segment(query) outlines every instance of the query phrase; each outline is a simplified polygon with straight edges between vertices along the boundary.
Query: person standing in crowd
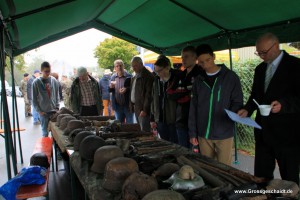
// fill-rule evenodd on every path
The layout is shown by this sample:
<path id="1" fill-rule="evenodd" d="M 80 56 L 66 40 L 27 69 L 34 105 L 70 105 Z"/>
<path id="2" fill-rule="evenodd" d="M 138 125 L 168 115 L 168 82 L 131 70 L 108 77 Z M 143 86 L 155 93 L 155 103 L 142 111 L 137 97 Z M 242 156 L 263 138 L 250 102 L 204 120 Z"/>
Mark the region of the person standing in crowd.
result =
<path id="1" fill-rule="evenodd" d="M 114 68 L 116 72 L 116 73 L 113 74 L 111 78 L 110 89 L 112 93 L 112 105 L 115 112 L 116 119 L 120 120 L 123 123 L 127 122 L 125 123 L 132 124 L 133 122 L 133 113 L 129 106 L 130 90 L 130 85 L 131 77 L 132 77 L 129 73 L 125 71 L 124 66 L 124 64 L 122 60 L 115 60 L 114 63 Z"/>
<path id="2" fill-rule="evenodd" d="M 71 109 L 70 100 L 71 88 L 72 82 L 66 75 L 62 75 L 62 79 L 60 84 L 62 89 L 62 94 L 64 103 L 64 107 L 68 108 L 66 109 Z"/>
<path id="3" fill-rule="evenodd" d="M 102 114 L 103 107 L 102 104 L 100 91 L 98 83 L 93 77 L 89 75 L 86 68 L 84 67 L 80 67 L 77 69 L 77 73 L 78 77 L 73 81 L 71 88 L 71 96 L 70 100 L 72 109 L 74 113 L 78 113 L 82 116 L 97 116 Z"/>
<path id="4" fill-rule="evenodd" d="M 103 77 L 100 79 L 99 84 L 100 89 L 102 97 L 103 109 L 103 116 L 109 116 L 113 115 L 113 111 L 111 105 L 111 100 L 109 88 L 110 84 L 111 75 L 112 73 L 110 69 L 105 69 L 104 72 Z"/>
<path id="5" fill-rule="evenodd" d="M 29 79 L 29 75 L 30 74 L 26 73 L 22 76 L 24 76 L 23 80 L 21 80 L 20 88 L 19 89 L 22 93 L 24 99 L 25 107 L 25 117 L 27 117 L 32 116 L 31 111 L 31 106 L 28 100 L 27 93 L 27 84 Z"/>
<path id="6" fill-rule="evenodd" d="M 40 72 L 39 70 L 35 70 L 34 73 L 30 79 L 28 80 L 27 85 L 27 95 L 28 101 L 32 107 L 33 124 L 35 125 L 39 125 L 40 123 L 39 115 L 38 112 L 37 112 L 32 104 L 32 84 L 35 79 L 39 77 L 40 77 Z"/>
<path id="7" fill-rule="evenodd" d="M 27 84 L 29 79 L 29 75 L 30 74 L 26 73 L 25 72 L 24 77 L 21 81 L 21 84 L 19 89 L 22 93 L 24 99 L 25 107 L 25 117 L 27 117 L 32 116 L 31 111 L 31 106 L 28 100 L 27 93 Z"/>
<path id="8" fill-rule="evenodd" d="M 51 68 L 50 64 L 47 62 L 42 62 L 41 67 L 42 77 L 40 77 L 36 78 L 32 84 L 32 96 L 33 96 L 32 100 L 33 106 L 38 113 L 39 113 L 40 121 L 41 121 L 42 133 L 43 137 L 48 137 L 48 127 L 49 119 L 51 115 L 52 114 L 59 110 L 59 83 L 54 77 L 50 76 Z"/>
<path id="9" fill-rule="evenodd" d="M 131 83 L 130 92 L 131 105 L 133 105 L 133 109 L 135 113 L 136 117 L 137 120 L 140 125 L 142 131 L 146 131 L 149 132 L 151 131 L 150 122 L 150 110 L 152 99 L 152 90 L 154 78 L 153 74 L 146 69 L 143 64 L 143 62 L 141 58 L 137 56 L 135 56 L 131 61 L 132 68 L 136 75 L 132 78 Z"/>
<path id="10" fill-rule="evenodd" d="M 59 96 L 61 102 L 63 100 L 62 89 L 61 84 L 59 84 Z M 54 72 L 53 72 L 49 75 L 53 76 L 59 83 L 59 77 L 58 73 Z"/>
<path id="11" fill-rule="evenodd" d="M 164 55 L 160 55 L 154 65 L 154 72 L 158 75 L 154 77 L 152 93 L 153 100 L 151 106 L 151 129 L 157 129 L 159 134 L 162 139 L 175 143 L 177 143 L 177 136 L 175 122 L 176 124 L 176 101 L 172 99 L 168 96 L 168 91 L 173 88 L 176 81 L 176 77 L 178 76 L 179 71 L 171 68 L 171 63 L 169 59 Z"/>
<path id="12" fill-rule="evenodd" d="M 189 112 L 191 95 L 192 86 L 196 77 L 203 71 L 200 66 L 196 65 L 197 59 L 196 48 L 192 46 L 188 46 L 183 49 L 181 54 L 183 66 L 184 66 L 185 70 L 180 74 L 178 83 L 177 84 L 177 88 L 175 94 L 177 101 L 176 122 L 176 126 L 178 141 L 179 144 L 187 148 L 190 148 L 189 134 L 188 129 Z"/>
<path id="13" fill-rule="evenodd" d="M 274 178 L 273 172 L 277 161 L 281 177 L 283 180 L 293 181 L 299 185 L 299 157 L 300 147 L 299 143 L 300 139 L 299 129 L 300 101 L 300 59 L 292 56 L 280 49 L 280 44 L 278 39 L 273 33 L 266 33 L 258 38 L 256 42 L 256 54 L 264 61 L 255 68 L 254 80 L 250 97 L 245 106 L 237 113 L 242 117 L 250 116 L 258 108 L 253 101 L 254 98 L 260 104 L 271 105 L 271 112 L 269 116 L 263 116 L 257 111 L 255 121 L 262 126 L 262 129 L 254 129 L 255 141 L 255 154 L 254 175 L 258 177 L 262 177 L 270 180 Z"/>
<path id="14" fill-rule="evenodd" d="M 227 68 L 224 64 L 220 65 L 215 65 L 215 55 L 211 47 L 205 43 L 197 47 L 198 64 L 203 68 L 205 72 L 200 74 L 195 80 L 193 85 L 191 102 L 189 114 L 189 128 L 190 142 L 194 145 L 199 145 L 200 151 L 202 155 L 212 158 L 216 158 L 218 161 L 227 165 L 231 165 L 233 140 L 235 123 L 227 116 L 225 109 L 236 112 L 243 107 L 243 95 L 240 81 L 238 76 L 232 71 Z"/>

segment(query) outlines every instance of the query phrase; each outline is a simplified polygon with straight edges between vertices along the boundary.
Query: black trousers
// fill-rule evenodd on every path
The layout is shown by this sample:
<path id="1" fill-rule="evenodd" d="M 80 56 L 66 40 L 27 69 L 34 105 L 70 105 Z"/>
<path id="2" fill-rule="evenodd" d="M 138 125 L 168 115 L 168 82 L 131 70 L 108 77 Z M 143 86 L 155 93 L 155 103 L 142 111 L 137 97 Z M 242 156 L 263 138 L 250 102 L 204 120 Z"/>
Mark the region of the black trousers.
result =
<path id="1" fill-rule="evenodd" d="M 278 145 L 266 144 L 263 140 L 256 137 L 255 152 L 255 158 L 254 175 L 258 177 L 263 177 L 269 179 L 273 179 L 274 177 L 273 173 L 275 168 L 276 162 L 277 161 L 281 177 L 284 180 L 293 181 L 299 185 L 299 160 L 300 162 L 299 155 L 300 149 L 298 145 L 282 146 Z"/>
<path id="2" fill-rule="evenodd" d="M 91 105 L 93 106 L 81 106 L 81 111 L 80 115 L 83 116 L 97 116 L 101 114 L 98 114 L 98 110 L 96 105 Z"/>

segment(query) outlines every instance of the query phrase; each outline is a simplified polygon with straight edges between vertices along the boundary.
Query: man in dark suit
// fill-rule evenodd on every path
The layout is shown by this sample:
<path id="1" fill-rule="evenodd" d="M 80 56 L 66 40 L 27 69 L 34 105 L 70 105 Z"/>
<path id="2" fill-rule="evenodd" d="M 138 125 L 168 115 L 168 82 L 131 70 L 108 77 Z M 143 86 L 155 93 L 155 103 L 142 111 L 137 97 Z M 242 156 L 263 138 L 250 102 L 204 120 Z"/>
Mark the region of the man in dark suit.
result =
<path id="1" fill-rule="evenodd" d="M 299 186 L 299 155 L 300 150 L 299 146 L 300 130 L 299 131 L 300 114 L 300 59 L 292 56 L 285 52 L 280 50 L 279 45 L 279 41 L 277 37 L 271 33 L 266 33 L 259 38 L 256 43 L 256 54 L 264 61 L 255 68 L 254 80 L 251 95 L 244 108 L 237 113 L 242 117 L 251 116 L 253 112 L 258 107 L 254 104 L 253 99 L 259 102 L 259 104 L 266 104 L 271 105 L 271 112 L 269 116 L 262 116 L 258 111 L 256 115 L 256 121 L 262 126 L 261 130 L 255 128 L 255 160 L 254 175 L 258 177 L 263 177 L 267 179 L 273 179 L 273 172 L 275 168 L 275 160 L 277 161 L 282 179 L 296 182 Z"/>

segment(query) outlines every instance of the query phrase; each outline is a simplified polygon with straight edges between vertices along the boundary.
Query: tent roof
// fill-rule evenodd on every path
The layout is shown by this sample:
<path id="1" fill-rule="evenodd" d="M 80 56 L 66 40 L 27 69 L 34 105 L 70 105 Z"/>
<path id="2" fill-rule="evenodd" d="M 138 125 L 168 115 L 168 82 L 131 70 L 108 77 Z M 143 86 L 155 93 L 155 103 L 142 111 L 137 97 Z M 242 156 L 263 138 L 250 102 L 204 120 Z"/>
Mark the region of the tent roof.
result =
<path id="1" fill-rule="evenodd" d="M 231 47 L 235 48 L 254 45 L 256 38 L 261 34 L 267 31 L 277 34 L 281 42 L 300 41 L 300 0 L 259 0 L 249 1 L 233 0 L 227 1 L 221 0 L 201 1 L 189 0 L 160 0 L 66 0 L 0 0 L 0 8 L 6 29 L 13 46 L 14 56 L 45 44 L 74 34 L 90 28 L 95 28 L 102 31 L 157 52 L 169 55 L 178 55 L 183 47 L 187 45 L 197 45 L 201 43 L 208 43 L 216 50 L 228 49 L 228 37 L 231 41 Z"/>

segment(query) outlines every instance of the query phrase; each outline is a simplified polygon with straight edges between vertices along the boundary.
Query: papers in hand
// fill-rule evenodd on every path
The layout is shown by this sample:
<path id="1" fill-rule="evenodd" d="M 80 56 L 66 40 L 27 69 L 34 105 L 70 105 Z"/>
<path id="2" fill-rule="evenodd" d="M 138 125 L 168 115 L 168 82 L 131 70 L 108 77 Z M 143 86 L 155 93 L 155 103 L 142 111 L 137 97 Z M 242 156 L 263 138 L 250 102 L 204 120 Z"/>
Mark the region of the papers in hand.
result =
<path id="1" fill-rule="evenodd" d="M 255 128 L 262 129 L 260 125 L 258 125 L 255 121 L 248 117 L 243 118 L 238 115 L 235 113 L 229 110 L 225 109 L 226 112 L 230 119 L 236 122 L 250 126 Z"/>

